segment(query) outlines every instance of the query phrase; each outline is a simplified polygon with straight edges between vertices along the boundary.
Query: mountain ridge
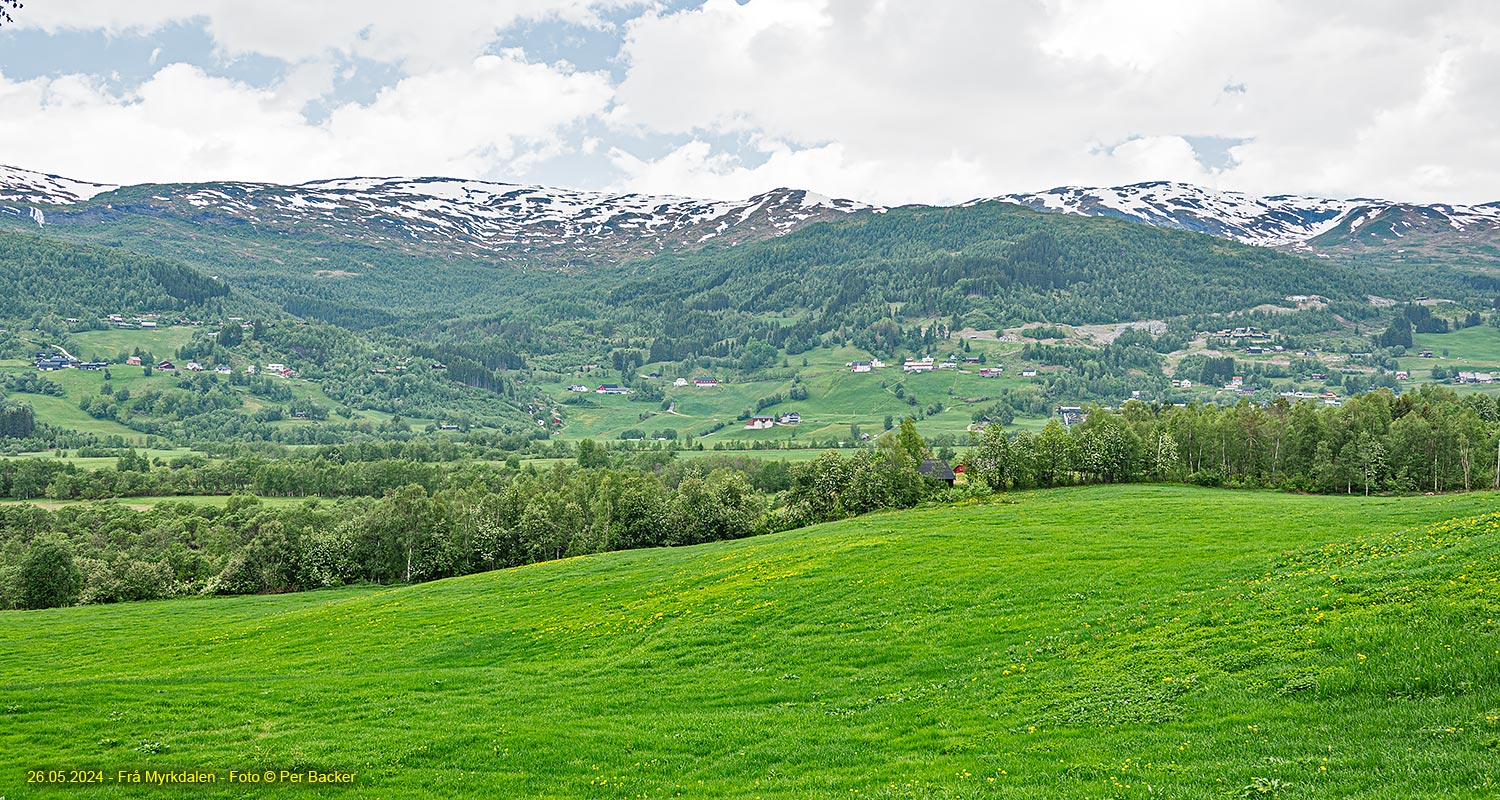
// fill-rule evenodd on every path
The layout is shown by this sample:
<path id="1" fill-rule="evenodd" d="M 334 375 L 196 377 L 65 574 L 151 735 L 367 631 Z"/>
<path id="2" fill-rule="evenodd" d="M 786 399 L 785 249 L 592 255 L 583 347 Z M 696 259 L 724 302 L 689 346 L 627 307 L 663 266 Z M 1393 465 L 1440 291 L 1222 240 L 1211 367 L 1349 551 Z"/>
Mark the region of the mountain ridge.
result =
<path id="1" fill-rule="evenodd" d="M 886 207 L 784 187 L 734 201 L 622 192 L 574 190 L 535 185 L 429 176 L 380 176 L 321 179 L 295 184 L 231 181 L 120 185 L 90 182 L 0 164 L 0 211 L 41 225 L 100 220 L 116 213 L 265 226 L 290 232 L 326 234 L 356 240 L 382 235 L 410 246 L 468 249 L 477 253 L 531 260 L 587 259 L 614 262 L 665 251 L 772 238 L 809 224 L 859 213 L 883 213 Z M 1170 181 L 1151 181 L 1112 187 L 1061 186 L 1042 191 L 978 198 L 956 206 L 993 202 L 1014 203 L 1040 212 L 1112 217 L 1159 227 L 1192 231 L 1249 244 L 1318 255 L 1427 251 L 1436 255 L 1486 255 L 1500 244 L 1500 202 L 1477 204 L 1419 204 L 1372 198 L 1333 199 L 1293 194 L 1260 196 Z"/>
<path id="2" fill-rule="evenodd" d="M 814 222 L 883 208 L 799 189 L 778 188 L 738 201 L 560 189 L 540 186 L 436 177 L 358 177 L 325 179 L 290 185 L 237 181 L 120 186 L 84 182 L 0 165 L 0 205 L 8 214 L 44 225 L 99 220 L 126 213 L 222 224 L 238 222 L 292 232 L 309 232 L 359 240 L 382 236 L 437 249 L 459 247 L 493 255 L 573 257 L 584 256 L 609 261 L 673 248 L 690 248 L 772 237 Z"/>
<path id="3" fill-rule="evenodd" d="M 994 201 L 1015 203 L 1038 211 L 1085 216 L 1106 216 L 1163 227 L 1194 231 L 1251 244 L 1318 254 L 1362 252 L 1392 247 L 1432 245 L 1437 238 L 1448 244 L 1500 242 L 1500 201 L 1475 205 L 1406 203 L 1371 198 L 1331 199 L 1285 194 L 1262 197 L 1240 192 L 1210 190 L 1190 184 L 1155 181 L 1112 187 L 1063 186 L 1040 192 L 1012 194 L 970 201 L 974 203 Z"/>

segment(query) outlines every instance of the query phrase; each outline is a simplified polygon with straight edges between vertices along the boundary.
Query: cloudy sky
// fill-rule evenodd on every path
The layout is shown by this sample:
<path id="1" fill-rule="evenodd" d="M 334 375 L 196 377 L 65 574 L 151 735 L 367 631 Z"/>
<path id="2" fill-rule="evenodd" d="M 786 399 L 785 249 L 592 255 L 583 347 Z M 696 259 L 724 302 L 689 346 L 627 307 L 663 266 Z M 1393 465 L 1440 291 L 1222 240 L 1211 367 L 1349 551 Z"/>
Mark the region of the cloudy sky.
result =
<path id="1" fill-rule="evenodd" d="M 0 31 L 0 162 L 82 179 L 119 183 L 231 179 L 291 182 L 350 175 L 434 175 L 733 199 L 782 185 L 881 203 L 943 203 L 1069 184 L 1102 185 L 1174 179 L 1237 191 L 1470 203 L 1500 200 L 1500 6 L 1486 0 L 1305 2 L 1301 0 L 451 0 L 419 4 L 381 0 L 29 0 Z"/>

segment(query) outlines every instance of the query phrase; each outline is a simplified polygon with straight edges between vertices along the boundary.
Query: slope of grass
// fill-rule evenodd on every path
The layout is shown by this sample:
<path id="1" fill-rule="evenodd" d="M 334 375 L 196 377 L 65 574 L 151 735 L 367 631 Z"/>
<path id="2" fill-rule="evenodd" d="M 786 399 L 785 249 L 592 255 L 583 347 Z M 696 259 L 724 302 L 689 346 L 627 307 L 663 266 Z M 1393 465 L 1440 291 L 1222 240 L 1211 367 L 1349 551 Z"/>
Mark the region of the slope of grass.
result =
<path id="1" fill-rule="evenodd" d="M 90 416 L 79 408 L 76 401 L 47 395 L 18 393 L 11 396 L 32 406 L 37 420 L 62 428 L 104 436 L 117 435 L 132 443 L 144 442 L 145 434 L 125 426 L 114 420 L 97 419 Z"/>
<path id="2" fill-rule="evenodd" d="M 26 769 L 163 769 L 355 771 L 354 791 L 275 786 L 275 793 L 384 797 L 554 797 L 1215 798 L 1244 796 L 1417 798 L 1494 796 L 1500 729 L 1500 645 L 1496 636 L 1500 533 L 1491 495 L 1347 499 L 1131 485 L 1015 495 L 1011 501 L 890 513 L 738 542 L 582 558 L 404 588 L 357 588 L 287 596 L 185 600 L 0 615 L 0 795 L 78 797 L 80 789 L 25 786 Z M 110 796 L 266 796 L 269 788 L 219 786 L 154 790 L 109 784 L 93 792 Z"/>
<path id="3" fill-rule="evenodd" d="M 768 430 L 746 430 L 737 418 L 744 410 L 754 410 L 757 400 L 779 394 L 788 397 L 794 382 L 789 378 L 726 382 L 715 388 L 673 387 L 670 380 L 660 380 L 666 399 L 674 404 L 672 413 L 662 411 L 659 402 L 636 402 L 624 396 L 585 395 L 587 405 L 565 405 L 566 424 L 558 434 L 565 439 L 612 439 L 632 427 L 649 433 L 666 427 L 697 435 L 722 421 L 727 424 L 704 441 L 706 445 L 725 440 L 778 440 L 793 446 L 808 440 L 849 439 L 851 424 L 859 425 L 865 433 L 878 434 L 886 416 L 900 419 L 918 410 L 894 392 L 899 383 L 904 394 L 916 396 L 922 409 L 941 402 L 946 409 L 917 423 L 919 431 L 928 436 L 946 433 L 964 436 L 972 420 L 973 405 L 965 397 L 982 406 L 998 398 L 1001 389 L 1031 386 L 1034 380 L 1020 378 L 1019 344 L 972 343 L 973 355 L 985 354 L 988 366 L 1006 366 L 1005 378 L 980 378 L 978 364 L 920 374 L 905 375 L 899 365 L 870 373 L 852 374 L 846 363 L 870 358 L 870 354 L 852 347 L 822 347 L 788 358 L 787 373 L 796 372 L 809 397 L 803 401 L 788 400 L 758 412 L 774 416 L 796 410 L 804 421 L 796 427 L 779 426 Z M 578 399 L 565 390 L 572 383 L 593 387 L 605 382 L 618 382 L 618 373 L 594 371 L 541 387 L 557 399 Z M 1046 420 L 1027 420 L 1039 428 Z"/>
<path id="4" fill-rule="evenodd" d="M 168 326 L 153 329 L 119 328 L 76 333 L 72 336 L 79 343 L 81 352 L 72 354 L 80 359 L 112 361 L 119 353 L 129 353 L 138 348 L 151 353 L 158 359 L 173 359 L 177 350 L 190 341 L 196 330 L 190 326 Z"/>

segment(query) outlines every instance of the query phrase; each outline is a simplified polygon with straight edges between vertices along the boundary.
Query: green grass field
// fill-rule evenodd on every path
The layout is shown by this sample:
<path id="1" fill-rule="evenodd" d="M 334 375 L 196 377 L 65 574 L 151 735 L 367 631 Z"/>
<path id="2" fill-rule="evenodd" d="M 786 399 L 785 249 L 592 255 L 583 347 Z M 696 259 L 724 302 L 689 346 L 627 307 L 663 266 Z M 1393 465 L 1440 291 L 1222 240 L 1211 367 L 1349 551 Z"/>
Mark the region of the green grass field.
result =
<path id="1" fill-rule="evenodd" d="M 980 378 L 978 364 L 914 375 L 904 375 L 899 364 L 869 373 L 852 374 L 846 365 L 850 361 L 869 359 L 869 354 L 852 347 L 820 348 L 790 358 L 786 371 L 798 373 L 810 396 L 804 401 L 787 401 L 758 413 L 774 415 L 797 410 L 803 417 L 802 425 L 749 431 L 736 418 L 762 398 L 790 392 L 792 379 L 724 383 L 715 388 L 673 387 L 670 380 L 663 380 L 666 398 L 676 404 L 672 412 L 662 411 L 659 403 L 637 402 L 623 396 L 585 395 L 587 405 L 564 405 L 567 423 L 560 436 L 566 439 L 615 439 L 623 431 L 634 428 L 650 433 L 666 427 L 697 435 L 721 421 L 727 425 L 704 439 L 706 446 L 720 440 L 843 440 L 849 437 L 851 423 L 874 436 L 880 432 L 886 415 L 898 419 L 916 410 L 894 391 L 899 383 L 905 393 L 916 396 L 922 409 L 941 401 L 946 410 L 917 422 L 918 430 L 926 436 L 948 433 L 962 436 L 972 421 L 972 410 L 998 398 L 999 389 L 1032 385 L 1032 380 L 1018 377 L 1022 364 L 1016 356 L 1021 345 L 992 342 L 972 342 L 972 355 L 985 354 L 988 366 L 1006 365 L 1004 378 Z M 618 382 L 618 373 L 596 371 L 542 387 L 557 399 L 573 397 L 565 388 L 573 382 L 592 387 L 607 382 Z M 645 374 L 661 365 L 648 365 L 640 370 Z M 1032 420 L 1038 428 L 1046 420 Z"/>
<path id="2" fill-rule="evenodd" d="M 66 397 L 17 393 L 15 397 L 32 405 L 38 420 L 64 429 L 100 435 L 120 435 L 134 445 L 143 442 L 147 435 L 115 421 L 95 419 L 78 408 L 79 400 L 98 394 L 108 375 L 110 384 L 115 390 L 124 389 L 136 395 L 150 389 L 164 390 L 176 386 L 186 372 L 154 370 L 148 377 L 142 367 L 113 363 L 107 370 L 96 371 L 71 369 L 45 373 L 44 378 L 63 387 Z M 146 338 L 120 350 L 128 350 L 135 346 L 152 347 L 151 341 L 166 341 L 172 336 L 191 334 L 188 328 L 172 328 L 153 331 L 115 330 L 88 332 L 79 337 L 93 336 L 113 346 L 122 342 Z M 310 400 L 330 410 L 341 405 L 332 400 L 317 383 L 293 378 L 285 383 L 295 398 Z M 28 362 L 13 359 L 0 362 L 0 373 L 33 373 L 36 369 Z M 240 389 L 246 413 L 252 413 L 266 405 L 277 405 Z M 381 412 L 359 410 L 350 419 L 383 422 L 392 416 Z M 271 423 L 275 427 L 292 428 L 318 425 L 316 421 L 287 419 Z M 407 420 L 414 428 L 421 428 L 433 420 L 411 418 Z M 86 460 L 78 460 L 79 466 L 92 466 Z"/>
<path id="3" fill-rule="evenodd" d="M 59 458 L 56 451 L 41 451 L 3 458 L 38 458 L 61 461 L 83 469 L 114 468 L 118 462 L 118 457 L 83 457 L 76 455 L 77 451 L 68 451 L 68 455 Z M 137 453 L 151 460 L 162 459 L 170 460 L 177 457 L 202 454 L 186 448 L 165 449 L 149 448 L 138 448 Z"/>
<path id="4" fill-rule="evenodd" d="M 76 400 L 45 395 L 27 394 L 15 394 L 14 397 L 32 406 L 36 419 L 67 429 L 76 430 L 83 433 L 93 433 L 101 436 L 118 435 L 133 443 L 143 442 L 146 435 L 112 420 L 94 419 L 79 408 Z"/>
<path id="5" fill-rule="evenodd" d="M 169 326 L 154 329 L 122 328 L 81 332 L 73 335 L 83 352 L 72 353 L 76 357 L 85 360 L 113 360 L 118 354 L 132 352 L 137 348 L 151 353 L 158 359 L 174 359 L 177 349 L 188 343 L 198 329 L 185 326 Z"/>
<path id="6" fill-rule="evenodd" d="M 1493 494 L 1364 499 L 1130 485 L 1025 493 L 1001 502 L 888 513 L 743 541 L 581 558 L 403 588 L 360 588 L 274 597 L 198 599 L 0 614 L 0 793 L 10 797 L 253 797 L 274 796 L 445 797 L 1314 798 L 1494 797 L 1500 758 L 1500 528 Z M 356 772 L 351 789 L 253 785 L 174 788 L 26 786 L 27 770 L 164 770 Z"/>
<path id="7" fill-rule="evenodd" d="M 1440 356 L 1445 348 L 1449 351 L 1446 359 L 1439 363 L 1449 367 L 1458 362 L 1467 365 L 1500 366 L 1500 329 L 1490 325 L 1480 325 L 1443 334 L 1413 334 L 1414 346 L 1409 350 L 1414 358 L 1419 351 L 1430 350 Z M 1431 368 L 1435 359 L 1413 358 L 1409 361 L 1402 358 L 1403 369 L 1408 365 L 1416 368 Z"/>

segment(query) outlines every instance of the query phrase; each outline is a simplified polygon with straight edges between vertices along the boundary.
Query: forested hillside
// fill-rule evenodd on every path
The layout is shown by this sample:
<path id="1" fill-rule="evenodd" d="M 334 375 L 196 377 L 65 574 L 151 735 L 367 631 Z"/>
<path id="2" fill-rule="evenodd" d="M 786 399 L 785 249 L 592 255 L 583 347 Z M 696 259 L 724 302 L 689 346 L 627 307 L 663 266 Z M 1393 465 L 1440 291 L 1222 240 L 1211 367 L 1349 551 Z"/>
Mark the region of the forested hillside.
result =
<path id="1" fill-rule="evenodd" d="M 46 238 L 0 230 L 0 318 L 15 319 L 38 313 L 77 317 L 95 317 L 105 313 L 221 308 L 230 291 L 229 286 L 181 262 L 124 252 L 113 248 L 72 244 Z"/>
<path id="2" fill-rule="evenodd" d="M 768 241 L 667 255 L 623 269 L 601 268 L 565 276 L 538 277 L 524 297 L 495 297 L 489 314 L 443 318 L 434 314 L 391 326 L 406 335 L 464 350 L 487 347 L 495 353 L 470 357 L 493 366 L 539 356 L 603 357 L 613 348 L 640 348 L 643 363 L 700 358 L 742 360 L 753 367 L 762 360 L 744 356 L 760 341 L 793 355 L 837 337 L 882 354 L 903 346 L 922 347 L 901 320 L 934 320 L 945 330 L 997 328 L 1032 321 L 1099 323 L 1233 312 L 1297 295 L 1321 296 L 1337 304 L 1365 306 L 1368 294 L 1411 296 L 1406 276 L 1356 270 L 1186 232 L 1168 231 L 1112 220 L 1049 216 L 999 202 L 963 208 L 907 208 L 816 224 Z M 1461 297 L 1484 289 L 1452 276 L 1437 285 Z"/>

